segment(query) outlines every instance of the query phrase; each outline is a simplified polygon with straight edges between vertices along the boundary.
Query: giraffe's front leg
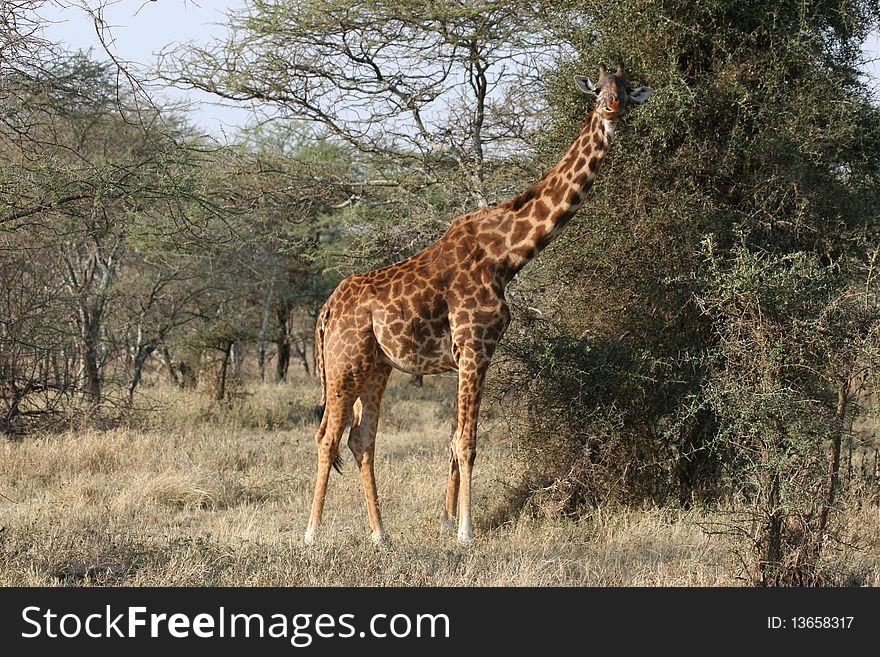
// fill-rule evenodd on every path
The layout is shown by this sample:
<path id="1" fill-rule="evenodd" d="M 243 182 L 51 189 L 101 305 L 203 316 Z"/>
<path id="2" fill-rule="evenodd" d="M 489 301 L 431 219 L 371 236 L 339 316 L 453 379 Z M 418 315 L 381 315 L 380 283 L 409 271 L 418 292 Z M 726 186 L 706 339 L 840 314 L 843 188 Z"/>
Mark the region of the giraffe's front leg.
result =
<path id="1" fill-rule="evenodd" d="M 449 448 L 450 456 L 450 468 L 443 514 L 441 521 L 441 534 L 452 534 L 455 528 L 455 521 L 457 510 L 459 493 L 460 475 L 456 450 L 454 435 Z"/>
<path id="2" fill-rule="evenodd" d="M 453 423 L 450 437 L 449 456 L 449 472 L 447 488 L 440 530 L 442 534 L 451 534 L 455 531 L 459 492 L 460 474 L 456 450 L 456 438 L 458 422 L 457 413 L 458 405 L 456 400 L 454 408 Z"/>
<path id="3" fill-rule="evenodd" d="M 454 447 L 458 473 L 458 529 L 457 538 L 460 543 L 470 543 L 473 538 L 472 513 L 472 472 L 476 454 L 476 437 L 478 417 L 484 378 L 490 360 L 477 352 L 465 353 L 460 361 L 459 374 L 457 425 L 454 440 Z M 450 485 L 454 476 L 450 474 Z"/>

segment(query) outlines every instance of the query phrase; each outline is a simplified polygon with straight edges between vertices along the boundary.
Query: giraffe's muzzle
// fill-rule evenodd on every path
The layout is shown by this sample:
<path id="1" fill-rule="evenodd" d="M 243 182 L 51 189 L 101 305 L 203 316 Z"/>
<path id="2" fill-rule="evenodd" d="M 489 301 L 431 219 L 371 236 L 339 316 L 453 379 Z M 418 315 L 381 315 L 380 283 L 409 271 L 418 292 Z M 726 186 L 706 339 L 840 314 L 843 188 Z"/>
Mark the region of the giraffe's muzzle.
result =
<path id="1" fill-rule="evenodd" d="M 616 98 L 608 100 L 608 101 L 603 111 L 605 118 L 610 119 L 614 119 L 618 118 L 621 112 L 621 104 L 619 99 Z"/>

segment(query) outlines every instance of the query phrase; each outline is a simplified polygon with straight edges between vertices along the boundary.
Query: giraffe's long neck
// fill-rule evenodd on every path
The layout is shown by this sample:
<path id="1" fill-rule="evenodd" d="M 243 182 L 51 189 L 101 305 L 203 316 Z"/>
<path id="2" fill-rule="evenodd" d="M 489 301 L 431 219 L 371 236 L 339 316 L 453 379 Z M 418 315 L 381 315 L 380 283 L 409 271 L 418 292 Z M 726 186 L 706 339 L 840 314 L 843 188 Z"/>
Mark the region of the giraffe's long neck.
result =
<path id="1" fill-rule="evenodd" d="M 525 192 L 496 208 L 503 218 L 500 222 L 489 222 L 488 233 L 504 234 L 504 247 L 495 255 L 505 266 L 509 279 L 553 240 L 581 206 L 598 173 L 613 138 L 616 122 L 607 120 L 594 111 L 589 115 L 577 137 L 558 163 Z"/>

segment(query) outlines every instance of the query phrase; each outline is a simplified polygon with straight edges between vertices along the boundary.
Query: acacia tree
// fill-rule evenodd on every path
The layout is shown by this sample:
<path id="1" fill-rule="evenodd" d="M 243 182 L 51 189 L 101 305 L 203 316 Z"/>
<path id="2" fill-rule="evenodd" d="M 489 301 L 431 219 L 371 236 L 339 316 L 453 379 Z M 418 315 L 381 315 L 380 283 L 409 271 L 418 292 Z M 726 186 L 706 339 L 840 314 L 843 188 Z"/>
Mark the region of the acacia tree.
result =
<path id="1" fill-rule="evenodd" d="M 313 259 L 303 257 L 322 236 L 314 224 L 320 216 L 353 195 L 345 157 L 293 155 L 276 140 L 252 133 L 249 145 L 222 148 L 194 136 L 184 121 L 144 99 L 139 83 L 114 63 L 99 63 L 80 53 L 67 54 L 35 38 L 40 20 L 28 11 L 41 3 L 21 2 L 2 6 L 2 55 L 3 94 L 0 98 L 0 222 L 2 271 L 19 272 L 0 285 L 2 360 L 0 379 L 4 430 L 22 426 L 27 413 L 56 410 L 45 396 L 64 385 L 58 403 L 70 406 L 69 392 L 75 388 L 89 408 L 97 406 L 111 390 L 121 392 L 131 405 L 151 354 L 158 353 L 171 363 L 170 351 L 182 344 L 201 344 L 222 353 L 224 364 L 243 338 L 254 335 L 255 299 L 266 297 L 262 286 L 274 262 L 281 263 L 280 284 L 269 298 L 280 328 L 275 334 L 281 349 L 290 343 L 285 325 L 304 290 L 320 288 Z M 225 382 L 225 365 L 217 376 Z M 48 386 L 47 372 L 56 374 Z"/>
<path id="2" fill-rule="evenodd" d="M 337 233 L 331 226 L 337 222 L 339 210 L 348 206 L 357 190 L 352 184 L 354 164 L 349 150 L 322 139 L 298 123 L 276 123 L 245 128 L 235 152 L 240 161 L 236 166 L 236 184 L 249 190 L 248 196 L 254 199 L 247 211 L 253 250 L 250 260 L 261 310 L 261 316 L 257 339 L 258 376 L 262 382 L 266 377 L 267 346 L 271 339 L 275 344 L 275 382 L 285 381 L 292 348 L 306 364 L 305 351 L 313 336 L 305 336 L 294 327 L 298 314 L 314 318 L 324 297 L 338 280 L 335 275 L 323 273 L 326 264 L 319 256 L 322 246 Z"/>
<path id="3" fill-rule="evenodd" d="M 66 315 L 62 282 L 46 276 L 45 261 L 14 236 L 0 236 L 0 243 L 7 252 L 0 260 L 0 434 L 19 434 L 57 419 L 69 402 L 73 390 L 69 355 L 74 344 L 63 324 L 59 325 L 57 318 Z"/>
<path id="4" fill-rule="evenodd" d="M 700 392 L 700 404 L 713 409 L 719 418 L 716 443 L 730 450 L 737 484 L 752 501 L 746 521 L 732 526 L 750 541 L 750 578 L 761 584 L 811 584 L 825 581 L 819 565 L 822 550 L 832 532 L 841 484 L 841 449 L 858 409 L 854 401 L 863 390 L 865 379 L 880 363 L 880 306 L 877 295 L 859 269 L 824 266 L 813 255 L 802 251 L 780 255 L 737 247 L 724 260 L 708 245 L 704 286 L 696 298 L 702 312 L 711 319 L 717 345 L 706 354 L 710 374 Z"/>
<path id="5" fill-rule="evenodd" d="M 76 327 L 80 390 L 93 403 L 100 399 L 100 358 L 98 342 L 106 295 L 116 269 L 122 233 L 109 227 L 105 209 L 121 197 L 131 171 L 107 162 L 92 136 L 107 130 L 112 95 L 106 70 L 80 56 L 67 57 L 57 53 L 41 42 L 28 42 L 26 34 L 19 37 L 31 46 L 20 53 L 12 40 L 14 60 L 5 59 L 0 134 L 0 188 L 5 209 L 0 215 L 0 226 L 19 235 L 7 245 L 22 248 L 41 259 L 47 271 L 60 272 L 68 297 L 62 308 L 68 308 Z M 34 3 L 13 3 L 12 12 L 34 8 Z M 18 20 L 4 20 L 5 25 L 20 28 Z M 27 28 L 35 30 L 38 22 L 29 19 Z M 46 286 L 58 288 L 54 281 L 46 281 Z"/>
<path id="6" fill-rule="evenodd" d="M 323 133 L 354 150 L 363 167 L 355 178 L 354 198 L 383 205 L 386 212 L 369 211 L 370 221 L 381 223 L 384 243 L 398 254 L 437 236 L 455 212 L 494 201 L 521 172 L 514 167 L 499 176 L 500 158 L 524 151 L 531 140 L 541 85 L 540 70 L 556 47 L 529 7 L 493 0 L 429 4 L 407 0 L 383 0 L 376 2 L 329 0 L 287 0 L 283 2 L 252 1 L 243 10 L 228 14 L 229 38 L 206 47 L 188 45 L 167 50 L 160 65 L 166 79 L 177 85 L 195 87 L 231 100 L 252 102 L 283 119 L 295 119 L 315 125 Z"/>

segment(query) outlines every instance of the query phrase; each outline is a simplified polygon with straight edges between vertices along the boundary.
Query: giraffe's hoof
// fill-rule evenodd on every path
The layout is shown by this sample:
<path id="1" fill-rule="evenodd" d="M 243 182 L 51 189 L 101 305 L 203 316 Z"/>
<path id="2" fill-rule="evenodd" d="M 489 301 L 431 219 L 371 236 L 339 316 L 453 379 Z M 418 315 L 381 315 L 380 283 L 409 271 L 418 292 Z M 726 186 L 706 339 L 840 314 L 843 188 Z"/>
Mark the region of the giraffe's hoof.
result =
<path id="1" fill-rule="evenodd" d="M 457 542 L 461 545 L 470 545 L 473 541 L 473 533 L 469 530 L 465 531 L 459 530 L 457 537 Z"/>
<path id="2" fill-rule="evenodd" d="M 387 536 L 383 530 L 376 530 L 371 533 L 371 539 L 374 544 L 378 546 L 386 547 L 390 547 L 390 542 Z"/>
<path id="3" fill-rule="evenodd" d="M 441 520 L 440 531 L 441 535 L 450 535 L 454 533 L 456 524 L 454 519 L 445 519 Z"/>
<path id="4" fill-rule="evenodd" d="M 304 537 L 304 541 L 305 545 L 314 545 L 316 541 L 316 530 L 309 528 L 305 533 Z"/>

